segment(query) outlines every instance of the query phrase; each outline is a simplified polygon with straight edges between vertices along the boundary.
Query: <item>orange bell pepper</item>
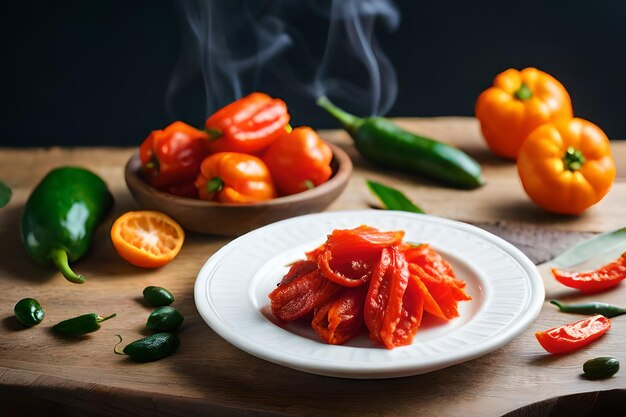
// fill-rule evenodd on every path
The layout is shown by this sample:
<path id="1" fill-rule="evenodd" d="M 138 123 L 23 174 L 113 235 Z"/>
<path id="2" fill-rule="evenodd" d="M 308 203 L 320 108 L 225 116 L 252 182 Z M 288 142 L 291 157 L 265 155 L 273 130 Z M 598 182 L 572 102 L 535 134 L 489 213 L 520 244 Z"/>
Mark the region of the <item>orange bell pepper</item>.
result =
<path id="1" fill-rule="evenodd" d="M 616 174 L 615 164 L 612 158 L 608 139 L 602 130 L 592 123 L 582 119 L 575 118 L 565 121 L 561 121 L 541 126 L 531 133 L 520 148 L 517 163 L 518 173 L 524 189 L 533 202 L 548 211 L 565 214 L 579 214 L 602 199 L 608 193 Z"/>
<path id="2" fill-rule="evenodd" d="M 543 124 L 562 119 L 569 119 L 573 117 L 573 111 L 570 98 L 566 90 L 561 83 L 548 74 L 534 68 L 527 68 L 521 71 L 509 69 L 496 76 L 493 86 L 484 91 L 478 98 L 475 108 L 476 116 L 480 122 L 483 135 L 492 152 L 502 157 L 513 159 L 517 157 L 520 146 L 524 140 L 534 129 Z"/>
<path id="3" fill-rule="evenodd" d="M 207 133 L 211 136 L 212 140 L 208 145 L 212 153 L 221 152 L 231 152 L 254 153 L 261 151 L 285 131 L 290 119 L 286 104 L 283 100 L 273 98 L 263 93 L 255 92 L 232 103 L 220 109 L 206 120 L 205 125 Z"/>
<path id="4" fill-rule="evenodd" d="M 276 192 L 268 169 L 261 159 L 251 155 L 231 152 L 220 152 L 207 157 L 200 166 L 200 173 L 195 182 L 200 199 L 238 204 L 258 202 L 268 200 L 276 197 Z"/>
<path id="5" fill-rule="evenodd" d="M 263 159 L 270 171 L 277 187 L 280 192 L 285 195 L 295 194 L 320 185 L 328 180 L 333 172 L 330 165 L 333 156 L 330 148 L 311 127 L 298 127 L 289 133 L 285 132 L 270 145 L 264 154 Z"/>

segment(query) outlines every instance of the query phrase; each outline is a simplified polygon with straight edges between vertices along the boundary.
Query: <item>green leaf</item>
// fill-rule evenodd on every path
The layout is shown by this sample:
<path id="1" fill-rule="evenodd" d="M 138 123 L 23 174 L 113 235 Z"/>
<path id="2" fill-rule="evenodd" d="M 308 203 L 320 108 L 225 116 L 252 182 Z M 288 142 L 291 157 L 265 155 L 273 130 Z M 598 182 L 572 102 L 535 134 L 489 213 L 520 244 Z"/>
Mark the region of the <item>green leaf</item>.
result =
<path id="1" fill-rule="evenodd" d="M 5 206 L 11 199 L 12 195 L 12 191 L 7 185 L 0 181 L 0 208 Z"/>
<path id="2" fill-rule="evenodd" d="M 608 258 L 613 258 L 619 256 L 622 252 L 626 251 L 626 226 L 622 228 L 595 236 L 578 244 L 567 250 L 548 263 L 553 266 L 560 268 L 568 268 L 604 254 Z"/>
<path id="3" fill-rule="evenodd" d="M 401 192 L 394 188 L 370 180 L 366 180 L 367 185 L 371 191 L 381 202 L 385 209 L 389 210 L 404 211 L 424 214 L 424 211 L 413 203 Z"/>

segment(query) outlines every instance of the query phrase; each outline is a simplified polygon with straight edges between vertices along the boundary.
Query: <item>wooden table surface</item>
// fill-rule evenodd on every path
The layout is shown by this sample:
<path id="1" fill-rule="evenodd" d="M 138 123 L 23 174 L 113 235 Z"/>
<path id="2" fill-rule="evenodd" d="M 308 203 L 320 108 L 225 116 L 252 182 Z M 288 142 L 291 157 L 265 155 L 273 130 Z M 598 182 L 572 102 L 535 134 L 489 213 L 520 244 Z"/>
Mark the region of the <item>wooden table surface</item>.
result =
<path id="1" fill-rule="evenodd" d="M 178 258 L 159 270 L 141 270 L 122 261 L 113 250 L 107 234 L 112 221 L 123 212 L 137 208 L 123 182 L 123 165 L 134 150 L 105 148 L 20 150 L 0 148 L 0 178 L 14 190 L 13 200 L 0 213 L 0 398 L 10 415 L 135 416 L 233 415 L 276 416 L 463 416 L 467 415 L 498 416 L 536 402 L 568 394 L 592 392 L 584 396 L 549 401 L 522 415 L 549 415 L 564 404 L 579 415 L 602 398 L 620 398 L 626 387 L 626 371 L 606 381 L 587 381 L 580 377 L 582 363 L 593 356 L 614 355 L 626 362 L 626 322 L 617 317 L 610 332 L 593 346 L 570 355 L 552 357 L 545 354 L 532 336 L 535 331 L 572 321 L 574 317 L 556 313 L 548 303 L 530 328 L 505 347 L 478 359 L 425 375 L 385 380 L 348 380 L 307 374 L 265 362 L 235 348 L 216 335 L 200 318 L 193 302 L 193 283 L 202 264 L 229 239 L 190 233 Z M 626 142 L 613 142 L 612 147 L 618 167 L 618 178 L 608 197 L 580 217 L 550 215 L 532 205 L 519 185 L 514 164 L 492 157 L 482 141 L 476 121 L 470 118 L 400 119 L 407 128 L 457 145 L 481 162 L 488 185 L 473 191 L 449 190 L 409 176 L 372 167 L 358 156 L 345 133 L 338 131 L 321 132 L 326 139 L 342 146 L 353 159 L 355 170 L 347 189 L 327 210 L 367 209 L 374 201 L 363 182 L 366 177 L 400 188 L 430 214 L 473 223 L 505 238 L 524 251 L 536 263 L 544 262 L 574 243 L 595 233 L 624 226 L 626 191 Z M 58 273 L 37 268 L 26 256 L 19 239 L 19 220 L 25 201 L 35 185 L 51 168 L 67 164 L 82 165 L 95 171 L 107 181 L 116 199 L 115 209 L 99 232 L 91 251 L 74 266 L 88 278 L 84 285 L 70 284 Z M 147 335 L 144 324 L 150 309 L 141 303 L 141 292 L 146 285 L 160 285 L 170 289 L 177 297 L 174 305 L 187 317 L 180 335 L 182 345 L 176 355 L 154 363 L 137 364 L 112 353 L 119 333 L 128 341 Z M 78 340 L 59 339 L 50 332 L 51 325 L 63 319 L 87 312 L 117 313 L 117 317 L 103 324 L 102 330 Z M 37 327 L 23 330 L 11 315 L 14 304 L 23 297 L 37 298 L 47 311 L 45 321 Z M 603 301 L 625 304 L 626 286 L 602 295 Z M 565 293 L 547 280 L 547 298 L 558 295 L 573 300 L 590 299 Z"/>

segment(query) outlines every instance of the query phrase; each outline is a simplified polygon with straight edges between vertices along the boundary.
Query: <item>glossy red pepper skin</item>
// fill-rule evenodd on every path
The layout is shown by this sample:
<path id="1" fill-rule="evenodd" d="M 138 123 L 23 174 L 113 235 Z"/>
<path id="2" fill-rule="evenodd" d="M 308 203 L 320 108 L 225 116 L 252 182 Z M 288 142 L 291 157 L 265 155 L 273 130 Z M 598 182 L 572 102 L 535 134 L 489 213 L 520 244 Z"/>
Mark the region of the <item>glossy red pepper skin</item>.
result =
<path id="1" fill-rule="evenodd" d="M 623 253 L 618 259 L 595 270 L 584 272 L 571 272 L 558 269 L 552 269 L 551 272 L 557 281 L 566 286 L 577 289 L 585 293 L 592 293 L 606 290 L 617 285 L 626 278 L 626 253 Z"/>
<path id="2" fill-rule="evenodd" d="M 607 318 L 601 315 L 596 315 L 585 319 L 581 320 L 562 326 L 535 333 L 535 337 L 541 345 L 547 352 L 555 354 L 567 353 L 585 347 L 605 334 L 611 328 L 611 321 Z"/>
<path id="3" fill-rule="evenodd" d="M 458 307 L 458 302 L 471 300 L 471 297 L 465 293 L 464 289 L 465 285 L 464 281 L 456 279 L 454 272 L 448 262 L 428 245 L 425 244 L 405 249 L 404 253 L 409 263 L 409 269 L 412 274 L 419 278 L 427 289 L 430 295 L 436 302 L 440 310 L 447 319 L 451 319 L 459 316 Z M 438 311 L 434 310 L 433 314 L 440 316 Z"/>
<path id="4" fill-rule="evenodd" d="M 177 120 L 162 130 L 152 131 L 140 146 L 139 155 L 142 165 L 142 176 L 153 186 L 168 192 L 167 187 L 178 187 L 186 183 L 193 183 L 199 170 L 200 163 L 208 154 L 207 144 L 209 136 L 204 132 Z"/>
<path id="5" fill-rule="evenodd" d="M 255 154 L 261 151 L 286 131 L 290 118 L 285 102 L 279 99 L 273 98 L 263 93 L 255 92 L 232 103 L 222 108 L 209 117 L 205 123 L 206 130 L 211 137 L 209 148 L 212 153 L 219 152 L 238 152 Z"/>
<path id="6" fill-rule="evenodd" d="M 297 127 L 289 133 L 285 132 L 269 145 L 262 158 L 268 167 L 276 185 L 281 194 L 288 195 L 299 193 L 320 185 L 328 180 L 333 172 L 330 165 L 333 156 L 331 148 L 324 142 L 314 130 L 309 127 Z"/>
<path id="7" fill-rule="evenodd" d="M 363 326 L 363 309 L 364 301 L 367 290 L 365 286 L 354 288 L 347 288 L 338 293 L 337 295 L 317 309 L 311 324 L 316 333 L 327 343 L 332 344 L 342 344 L 359 334 Z"/>
<path id="8" fill-rule="evenodd" d="M 281 284 L 268 295 L 271 301 L 270 307 L 274 316 L 283 321 L 294 321 L 305 317 L 314 311 L 314 309 L 324 303 L 342 288 L 334 283 L 329 281 L 320 275 L 317 270 L 294 278 L 286 284 Z"/>
<path id="9" fill-rule="evenodd" d="M 401 251 L 395 246 L 382 251 L 381 260 L 373 274 L 365 301 L 364 312 L 364 321 L 370 332 L 370 339 L 382 344 L 388 349 L 410 344 L 421 323 L 423 313 L 424 299 L 415 280 L 411 279 L 407 262 Z"/>
<path id="10" fill-rule="evenodd" d="M 401 243 L 404 233 L 399 231 L 393 232 L 382 232 L 367 226 L 359 226 L 358 228 L 346 230 L 336 230 L 329 236 L 323 248 L 317 255 L 318 266 L 323 276 L 340 285 L 348 287 L 360 286 L 368 282 L 374 266 L 379 261 L 382 249 Z"/>
<path id="11" fill-rule="evenodd" d="M 416 246 L 403 243 L 404 231 L 383 232 L 368 226 L 360 226 L 353 229 L 335 229 L 323 244 L 306 254 L 306 259 L 293 263 L 276 289 L 269 294 L 272 312 L 282 321 L 306 320 L 327 344 L 341 344 L 356 336 L 364 325 L 369 330 L 369 338 L 388 349 L 410 344 L 420 326 L 425 311 L 443 320 L 448 320 L 458 315 L 457 305 L 459 301 L 472 299 L 463 290 L 464 282 L 456 278 L 451 266 L 440 255 L 427 245 Z"/>

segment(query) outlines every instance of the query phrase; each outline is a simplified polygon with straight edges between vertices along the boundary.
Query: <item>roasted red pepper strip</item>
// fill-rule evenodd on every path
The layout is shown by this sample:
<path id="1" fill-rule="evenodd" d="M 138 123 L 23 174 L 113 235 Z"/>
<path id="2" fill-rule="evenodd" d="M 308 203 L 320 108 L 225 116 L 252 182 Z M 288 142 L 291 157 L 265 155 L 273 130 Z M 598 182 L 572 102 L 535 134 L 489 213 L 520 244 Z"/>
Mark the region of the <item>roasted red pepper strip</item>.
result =
<path id="1" fill-rule="evenodd" d="M 570 272 L 558 269 L 552 269 L 552 273 L 556 280 L 562 284 L 579 290 L 586 293 L 590 293 L 602 291 L 617 285 L 626 278 L 626 251 L 616 260 L 593 271 L 583 272 Z"/>
<path id="2" fill-rule="evenodd" d="M 382 328 L 386 309 L 388 303 L 390 280 L 387 271 L 392 270 L 395 265 L 395 261 L 390 250 L 386 248 L 382 250 L 380 260 L 373 270 L 364 306 L 364 321 L 370 333 L 370 338 L 374 341 L 382 343 L 380 336 L 380 332 Z"/>
<path id="3" fill-rule="evenodd" d="M 328 238 L 323 249 L 317 255 L 318 266 L 321 272 L 326 278 L 343 286 L 352 287 L 362 285 L 369 280 L 374 265 L 379 261 L 382 249 L 386 247 L 390 247 L 401 242 L 404 232 L 381 232 L 376 229 L 366 226 L 361 226 L 355 229 L 345 230 L 335 230 Z"/>
<path id="4" fill-rule="evenodd" d="M 547 352 L 556 354 L 570 352 L 579 349 L 588 345 L 606 333 L 611 328 L 611 321 L 607 318 L 601 315 L 596 315 L 586 319 L 574 322 L 566 325 L 535 333 L 536 338 L 541 345 Z"/>
<path id="5" fill-rule="evenodd" d="M 409 268 L 412 274 L 416 275 L 424 284 L 433 298 L 434 298 L 447 319 L 458 317 L 458 301 L 472 300 L 470 296 L 464 292 L 465 282 L 455 278 L 454 271 L 448 262 L 439 254 L 426 244 L 421 245 L 405 248 L 403 252 L 409 262 Z"/>
<path id="6" fill-rule="evenodd" d="M 363 327 L 363 307 L 365 296 L 368 289 L 364 286 L 354 288 L 346 288 L 339 293 L 329 301 L 316 310 L 312 323 L 312 327 L 325 342 L 331 344 L 342 344 L 356 336 Z"/>
<path id="7" fill-rule="evenodd" d="M 317 270 L 317 263 L 313 261 L 307 260 L 300 260 L 292 264 L 288 272 L 281 281 L 280 285 L 288 283 L 301 276 Z"/>
<path id="8" fill-rule="evenodd" d="M 205 123 L 206 130 L 213 139 L 209 144 L 210 152 L 231 152 L 254 153 L 261 151 L 271 143 L 280 135 L 284 133 L 290 119 L 285 102 L 279 99 L 275 99 L 263 93 L 255 92 L 228 105 L 219 110 L 207 119 Z"/>
<path id="9" fill-rule="evenodd" d="M 410 278 L 407 261 L 397 247 L 382 250 L 381 261 L 373 273 L 365 303 L 364 312 L 365 323 L 369 330 L 371 339 L 382 344 L 388 349 L 404 345 L 410 344 L 421 322 L 423 311 L 424 299 L 421 295 L 416 281 Z"/>
<path id="10" fill-rule="evenodd" d="M 420 325 L 423 316 L 425 299 L 417 285 L 417 280 L 409 279 L 406 290 L 403 297 L 401 316 L 394 330 L 390 343 L 386 343 L 386 348 L 391 349 L 394 347 L 407 345 L 411 343 Z"/>
<path id="11" fill-rule="evenodd" d="M 388 349 L 394 348 L 394 335 L 397 326 L 402 316 L 404 295 L 409 281 L 409 274 L 405 259 L 400 257 L 398 250 L 392 246 L 391 250 L 392 262 L 387 271 L 386 276 L 390 281 L 388 288 L 387 304 L 384 310 L 384 319 L 379 334 L 379 338 Z"/>
<path id="12" fill-rule="evenodd" d="M 183 183 L 193 183 L 202 161 L 208 154 L 207 143 L 208 137 L 206 133 L 180 121 L 176 121 L 162 130 L 152 131 L 140 146 L 139 154 L 142 165 L 142 175 L 152 186 L 169 191 L 165 187 L 176 186 Z"/>
<path id="13" fill-rule="evenodd" d="M 459 316 L 458 309 L 458 301 L 470 300 L 471 299 L 463 290 L 458 287 L 452 278 L 440 274 L 432 268 L 423 268 L 416 264 L 409 264 L 409 268 L 410 272 L 418 277 L 426 287 L 431 296 L 432 296 L 447 319 L 451 319 Z"/>
<path id="14" fill-rule="evenodd" d="M 285 321 L 294 321 L 306 316 L 319 306 L 325 302 L 337 292 L 341 287 L 321 276 L 316 270 L 307 274 L 302 275 L 285 284 L 281 284 L 268 295 L 271 301 L 271 310 L 275 317 Z"/>
<path id="15" fill-rule="evenodd" d="M 412 274 L 410 279 L 415 281 L 415 285 L 423 299 L 423 309 L 427 312 L 435 316 L 444 320 L 450 320 L 445 313 L 444 313 L 439 305 L 428 289 L 419 277 L 418 275 Z"/>

